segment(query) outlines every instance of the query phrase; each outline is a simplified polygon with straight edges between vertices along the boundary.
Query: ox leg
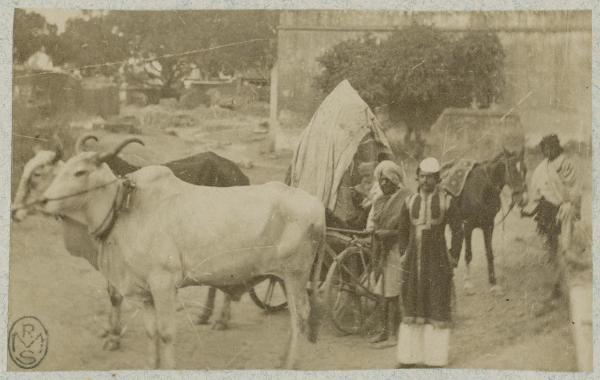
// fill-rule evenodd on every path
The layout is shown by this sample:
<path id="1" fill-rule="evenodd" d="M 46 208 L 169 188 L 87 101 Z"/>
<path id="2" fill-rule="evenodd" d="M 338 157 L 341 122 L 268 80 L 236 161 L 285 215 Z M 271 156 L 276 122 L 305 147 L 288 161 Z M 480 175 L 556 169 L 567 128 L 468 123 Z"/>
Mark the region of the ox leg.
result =
<path id="1" fill-rule="evenodd" d="M 495 270 L 494 265 L 494 259 L 492 247 L 492 241 L 494 225 L 493 223 L 483 227 L 484 240 L 487 260 L 488 264 L 488 279 L 491 286 L 492 284 L 491 291 L 497 293 L 501 293 L 501 287 L 496 284 Z"/>
<path id="2" fill-rule="evenodd" d="M 156 323 L 158 339 L 158 358 L 159 368 L 164 369 L 171 369 L 175 368 L 175 352 L 174 347 L 176 331 L 176 325 L 175 321 L 176 315 L 176 291 L 174 278 L 171 273 L 166 272 L 150 275 L 148 281 L 152 294 L 156 311 Z"/>
<path id="3" fill-rule="evenodd" d="M 284 280 L 285 284 L 287 298 L 291 321 L 291 332 L 288 349 L 285 359 L 284 365 L 286 369 L 295 369 L 300 348 L 300 333 L 309 334 L 309 320 L 311 308 L 307 292 L 305 288 L 308 278 L 304 279 L 297 276 L 290 275 Z"/>
<path id="4" fill-rule="evenodd" d="M 472 260 L 472 234 L 474 227 L 470 223 L 465 223 L 464 229 L 465 247 L 465 255 L 466 271 L 465 275 L 464 288 L 467 295 L 471 295 L 475 294 L 473 285 L 470 278 L 470 264 Z"/>
<path id="5" fill-rule="evenodd" d="M 159 352 L 159 340 L 157 328 L 156 311 L 152 299 L 144 300 L 143 310 L 143 314 L 144 326 L 148 337 L 150 341 L 149 346 L 149 350 L 148 355 L 150 362 L 149 364 L 150 368 L 155 369 L 160 367 Z"/>
<path id="6" fill-rule="evenodd" d="M 214 309 L 216 293 L 216 289 L 213 287 L 209 287 L 204 309 L 202 313 L 196 321 L 196 324 L 208 324 L 208 320 L 209 321 Z"/>
<path id="7" fill-rule="evenodd" d="M 298 313 L 297 302 L 296 298 L 295 287 L 291 287 L 286 284 L 288 306 L 291 320 L 291 328 L 288 345 L 283 364 L 283 368 L 288 369 L 294 369 L 296 362 L 300 331 L 300 321 Z"/>
<path id="8" fill-rule="evenodd" d="M 228 329 L 228 325 L 231 317 L 231 297 L 228 293 L 223 293 L 223 300 L 219 317 L 214 323 L 212 327 L 213 330 L 224 330 Z"/>
<path id="9" fill-rule="evenodd" d="M 109 283 L 107 288 L 109 295 L 111 304 L 111 308 L 108 320 L 108 327 L 103 335 L 105 339 L 103 345 L 103 349 L 111 351 L 116 350 L 120 347 L 120 339 L 122 331 L 121 324 L 121 306 L 123 298 L 119 292 L 111 285 Z"/>

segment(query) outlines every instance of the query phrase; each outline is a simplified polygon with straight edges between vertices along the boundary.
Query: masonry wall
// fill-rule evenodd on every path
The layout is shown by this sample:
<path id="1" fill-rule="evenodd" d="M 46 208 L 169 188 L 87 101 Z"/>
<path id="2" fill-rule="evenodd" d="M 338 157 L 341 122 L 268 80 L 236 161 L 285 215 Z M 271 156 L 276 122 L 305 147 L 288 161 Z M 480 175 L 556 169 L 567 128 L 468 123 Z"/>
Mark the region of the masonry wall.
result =
<path id="1" fill-rule="evenodd" d="M 502 105 L 507 109 L 514 108 L 519 113 L 524 124 L 530 131 L 556 129 L 583 132 L 591 131 L 591 54 L 592 35 L 590 11 L 488 12 L 420 12 L 388 11 L 285 11 L 281 12 L 278 34 L 278 103 L 281 110 L 290 110 L 310 117 L 325 96 L 315 88 L 313 79 L 321 70 L 315 59 L 332 46 L 344 40 L 359 37 L 368 31 L 384 39 L 394 29 L 408 25 L 412 22 L 435 26 L 449 33 L 458 34 L 470 30 L 492 30 L 497 32 L 506 52 L 505 71 L 507 86 Z"/>

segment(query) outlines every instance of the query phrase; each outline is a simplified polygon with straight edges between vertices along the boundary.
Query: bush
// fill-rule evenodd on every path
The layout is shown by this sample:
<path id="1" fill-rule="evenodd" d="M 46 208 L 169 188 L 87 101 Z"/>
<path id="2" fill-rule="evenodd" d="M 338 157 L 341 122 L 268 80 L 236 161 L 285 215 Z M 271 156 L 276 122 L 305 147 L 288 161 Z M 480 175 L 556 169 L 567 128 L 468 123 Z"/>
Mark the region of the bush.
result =
<path id="1" fill-rule="evenodd" d="M 501 97 L 504 86 L 504 52 L 497 35 L 490 33 L 471 32 L 456 39 L 434 27 L 413 24 L 405 28 L 396 30 L 385 40 L 380 42 L 369 33 L 362 38 L 345 41 L 334 46 L 317 59 L 324 71 L 315 78 L 316 87 L 328 94 L 342 79 L 347 79 L 371 107 L 385 107 L 392 121 L 405 123 L 407 127 L 406 142 L 414 131 L 416 141 L 421 143 L 420 130 L 431 126 L 446 107 L 464 107 L 474 103 L 486 108 Z"/>

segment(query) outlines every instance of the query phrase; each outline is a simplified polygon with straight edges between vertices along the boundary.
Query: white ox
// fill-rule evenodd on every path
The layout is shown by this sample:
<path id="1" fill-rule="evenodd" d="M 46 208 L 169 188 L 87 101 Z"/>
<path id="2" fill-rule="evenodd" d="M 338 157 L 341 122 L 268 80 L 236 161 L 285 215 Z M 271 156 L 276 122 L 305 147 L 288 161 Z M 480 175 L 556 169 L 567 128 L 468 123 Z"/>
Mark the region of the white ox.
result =
<path id="1" fill-rule="evenodd" d="M 275 183 L 253 186 L 218 188 L 191 185 L 176 178 L 170 170 L 161 166 L 148 166 L 127 176 L 136 186 L 130 196 L 124 197 L 124 180 L 117 178 L 103 162 L 120 149 L 107 153 L 84 152 L 73 157 L 65 163 L 43 196 L 44 212 L 65 216 L 86 225 L 93 235 L 102 235 L 99 266 L 102 273 L 124 296 L 143 305 L 145 327 L 150 340 L 152 366 L 156 368 L 175 368 L 174 352 L 176 297 L 176 288 L 194 285 L 210 285 L 238 295 L 265 275 L 276 275 L 284 280 L 291 319 L 291 334 L 283 365 L 293 369 L 297 357 L 300 332 L 312 342 L 316 341 L 318 326 L 316 280 L 322 259 L 325 234 L 325 212 L 321 202 L 302 190 Z M 306 291 L 312 266 L 318 256 L 313 282 L 312 297 Z"/>

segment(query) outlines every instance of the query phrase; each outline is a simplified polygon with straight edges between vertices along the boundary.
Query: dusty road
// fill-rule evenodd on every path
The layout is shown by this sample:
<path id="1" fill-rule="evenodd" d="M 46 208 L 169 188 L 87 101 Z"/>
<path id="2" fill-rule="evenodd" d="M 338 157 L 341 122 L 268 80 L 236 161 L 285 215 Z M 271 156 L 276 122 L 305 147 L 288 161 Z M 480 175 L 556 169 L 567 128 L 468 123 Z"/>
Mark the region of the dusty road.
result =
<path id="1" fill-rule="evenodd" d="M 532 222 L 520 218 L 514 213 L 507 218 L 504 228 L 498 226 L 494 240 L 498 278 L 505 291 L 502 295 L 493 295 L 489 290 L 481 233 L 474 233 L 474 258 L 472 266 L 472 280 L 476 288 L 476 295 L 467 296 L 462 288 L 463 262 L 456 271 L 457 303 L 456 323 L 451 342 L 451 367 L 567 371 L 575 371 L 575 358 L 566 304 L 542 315 L 536 313 L 540 300 L 548 294 L 549 270 Z M 104 278 L 84 260 L 70 256 L 63 246 L 58 221 L 36 216 L 12 227 L 10 265 L 9 320 L 13 321 L 24 315 L 36 316 L 44 323 L 50 335 L 48 354 L 37 370 L 107 370 L 147 368 L 147 349 L 141 314 L 131 304 L 124 303 L 123 323 L 126 329 L 120 350 L 115 352 L 103 351 L 101 339 L 97 335 L 106 318 L 109 304 Z M 212 331 L 209 326 L 193 326 L 190 321 L 200 310 L 207 288 L 189 288 L 180 291 L 180 297 L 186 307 L 177 313 L 177 364 L 179 369 L 226 369 L 275 368 L 285 345 L 289 324 L 288 313 L 266 314 L 256 307 L 247 295 L 233 305 L 231 329 L 227 331 Z M 339 336 L 325 321 L 318 344 L 306 347 L 300 367 L 304 369 L 360 369 L 393 368 L 395 364 L 395 349 L 375 350 L 369 347 L 364 338 L 353 336 Z M 262 142 L 250 135 L 240 136 L 233 132 L 211 135 L 212 141 L 226 141 L 235 138 L 246 142 L 213 150 L 235 160 L 253 152 L 254 168 L 244 169 L 253 183 L 282 179 L 289 157 L 275 158 L 257 154 Z M 140 163 L 159 162 L 184 156 L 198 150 L 197 146 L 172 136 L 152 135 L 143 137 L 147 144 L 146 148 L 133 146 L 124 157 Z M 151 155 L 146 152 L 153 147 L 161 147 L 162 155 Z M 108 143 L 122 138 L 112 135 L 102 139 Z M 9 370 L 18 369 L 9 359 Z"/>

